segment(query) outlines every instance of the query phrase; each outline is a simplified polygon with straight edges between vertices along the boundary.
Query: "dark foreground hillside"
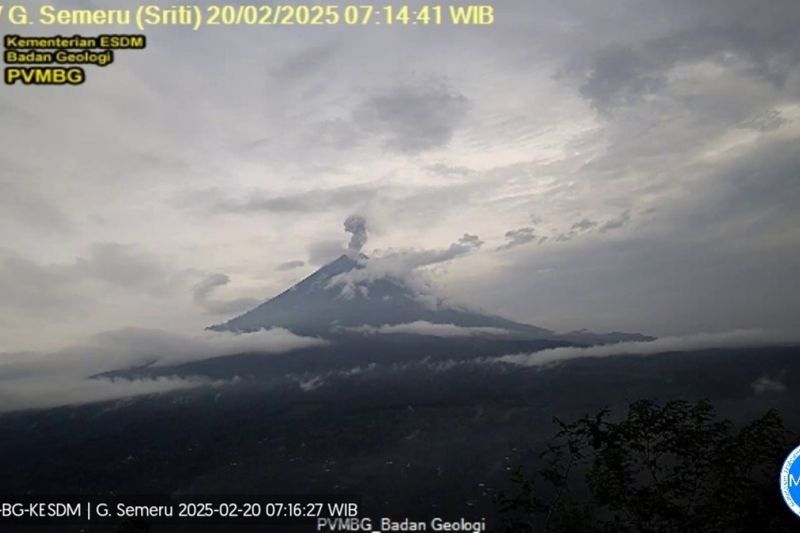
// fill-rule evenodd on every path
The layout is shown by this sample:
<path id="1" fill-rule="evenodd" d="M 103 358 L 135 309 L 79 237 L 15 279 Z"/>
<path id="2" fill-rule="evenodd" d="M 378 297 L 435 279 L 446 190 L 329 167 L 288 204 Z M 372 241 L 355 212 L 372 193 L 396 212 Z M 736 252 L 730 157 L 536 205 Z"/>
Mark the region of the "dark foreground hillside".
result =
<path id="1" fill-rule="evenodd" d="M 552 417 L 571 420 L 606 407 L 621 413 L 635 400 L 709 399 L 720 414 L 739 422 L 756 418 L 772 407 L 782 414 L 788 427 L 799 427 L 800 347 L 677 352 L 652 356 L 576 360 L 543 369 L 471 362 L 452 364 L 419 360 L 365 366 L 354 372 L 328 372 L 318 375 L 241 379 L 229 384 L 122 401 L 0 415 L 0 491 L 6 494 L 152 494 L 197 493 L 201 494 L 340 493 L 361 494 L 367 514 L 422 519 L 432 516 L 486 518 L 488 523 L 499 525 L 497 495 L 508 488 L 516 466 L 531 467 L 540 451 L 558 429 Z"/>

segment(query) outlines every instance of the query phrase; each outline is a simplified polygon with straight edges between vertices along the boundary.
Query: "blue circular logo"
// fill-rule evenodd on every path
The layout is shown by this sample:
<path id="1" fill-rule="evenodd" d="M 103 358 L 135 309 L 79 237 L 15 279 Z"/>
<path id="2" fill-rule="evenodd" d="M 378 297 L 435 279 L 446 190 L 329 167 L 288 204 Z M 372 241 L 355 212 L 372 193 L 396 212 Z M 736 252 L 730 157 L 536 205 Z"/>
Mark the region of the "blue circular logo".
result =
<path id="1" fill-rule="evenodd" d="M 780 483 L 781 491 L 784 499 L 789 508 L 797 515 L 800 516 L 800 447 L 796 447 L 789 455 L 786 459 L 781 470 Z"/>

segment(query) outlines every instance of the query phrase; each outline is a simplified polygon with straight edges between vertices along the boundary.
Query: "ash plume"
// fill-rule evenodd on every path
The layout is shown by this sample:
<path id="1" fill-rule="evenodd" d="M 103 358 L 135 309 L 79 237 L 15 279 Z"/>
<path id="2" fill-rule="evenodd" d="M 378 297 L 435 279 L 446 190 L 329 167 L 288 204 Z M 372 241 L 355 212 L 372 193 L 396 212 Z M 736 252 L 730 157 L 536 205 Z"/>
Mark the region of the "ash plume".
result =
<path id="1" fill-rule="evenodd" d="M 350 251 L 359 252 L 367 241 L 368 237 L 367 232 L 367 223 L 365 218 L 357 215 L 351 215 L 345 220 L 344 225 L 345 231 L 352 234 L 348 247 Z"/>

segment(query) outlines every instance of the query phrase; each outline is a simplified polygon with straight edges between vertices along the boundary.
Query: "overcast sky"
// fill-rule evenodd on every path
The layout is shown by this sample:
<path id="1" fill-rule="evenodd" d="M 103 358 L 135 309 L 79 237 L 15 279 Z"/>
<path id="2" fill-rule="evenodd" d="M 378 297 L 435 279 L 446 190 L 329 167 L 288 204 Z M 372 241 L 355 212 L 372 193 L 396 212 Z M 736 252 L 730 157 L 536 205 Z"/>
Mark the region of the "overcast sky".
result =
<path id="1" fill-rule="evenodd" d="M 582 328 L 674 335 L 755 327 L 795 330 L 800 326 L 800 209 L 800 3 L 796 0 L 606 0 L 496 1 L 496 25 L 489 27 L 290 27 L 163 29 L 149 31 L 146 51 L 120 51 L 110 68 L 87 67 L 88 81 L 78 88 L 0 87 L 0 351 L 56 350 L 99 332 L 131 327 L 197 332 L 287 288 L 348 246 L 343 221 L 354 213 L 367 219 L 369 235 L 364 251 L 373 256 L 392 250 L 447 250 L 469 241 L 470 252 L 430 269 L 428 275 L 441 293 L 468 305 L 560 331 Z"/>

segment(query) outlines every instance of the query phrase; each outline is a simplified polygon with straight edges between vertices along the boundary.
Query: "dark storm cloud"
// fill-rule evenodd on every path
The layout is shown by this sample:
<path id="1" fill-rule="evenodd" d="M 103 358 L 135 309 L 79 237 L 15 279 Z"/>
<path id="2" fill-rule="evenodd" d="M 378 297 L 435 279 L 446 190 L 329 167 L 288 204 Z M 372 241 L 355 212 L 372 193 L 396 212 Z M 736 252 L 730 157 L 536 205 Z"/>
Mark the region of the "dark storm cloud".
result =
<path id="1" fill-rule="evenodd" d="M 679 63 L 708 59 L 730 63 L 741 62 L 751 75 L 777 85 L 785 83 L 788 73 L 800 63 L 800 38 L 796 29 L 800 16 L 800 9 L 797 2 L 781 0 L 770 4 L 770 10 L 765 10 L 759 2 L 712 2 L 705 6 L 691 6 L 680 3 L 671 6 L 676 10 L 697 11 L 701 16 L 713 4 L 719 5 L 718 17 L 711 14 L 662 35 L 637 41 L 603 45 L 594 56 L 580 92 L 599 110 L 608 111 L 616 107 L 638 103 L 642 96 L 658 91 L 665 87 L 669 70 Z"/>
<path id="2" fill-rule="evenodd" d="M 451 139 L 458 125 L 463 122 L 465 115 L 470 107 L 469 100 L 463 95 L 446 85 L 438 83 L 429 83 L 420 85 L 404 85 L 372 96 L 358 109 L 354 116 L 355 121 L 366 132 L 383 136 L 386 150 L 409 154 L 419 153 L 446 145 Z"/>
<path id="3" fill-rule="evenodd" d="M 212 298 L 212 294 L 217 288 L 227 286 L 230 282 L 230 278 L 227 274 L 216 273 L 208 276 L 193 286 L 192 293 L 194 302 L 199 305 L 210 313 L 217 314 L 225 314 L 241 312 L 253 307 L 259 302 L 251 298 L 242 298 L 230 300 L 223 300 Z"/>
<path id="4" fill-rule="evenodd" d="M 582 94 L 592 101 L 593 105 L 601 110 L 605 110 L 616 105 L 620 105 L 634 102 L 641 95 L 654 90 L 663 84 L 663 71 L 648 61 L 637 52 L 627 47 L 614 47 L 601 51 L 596 58 L 587 81 L 581 87 Z"/>

